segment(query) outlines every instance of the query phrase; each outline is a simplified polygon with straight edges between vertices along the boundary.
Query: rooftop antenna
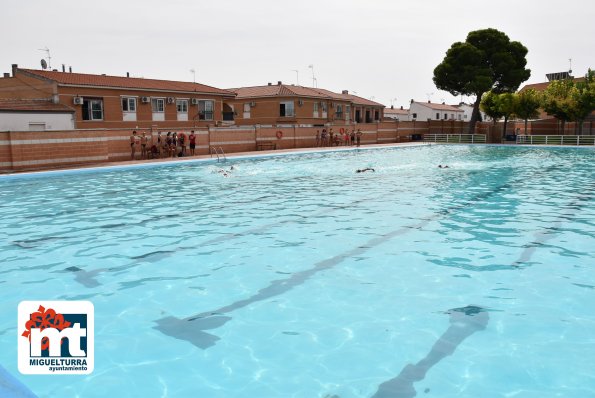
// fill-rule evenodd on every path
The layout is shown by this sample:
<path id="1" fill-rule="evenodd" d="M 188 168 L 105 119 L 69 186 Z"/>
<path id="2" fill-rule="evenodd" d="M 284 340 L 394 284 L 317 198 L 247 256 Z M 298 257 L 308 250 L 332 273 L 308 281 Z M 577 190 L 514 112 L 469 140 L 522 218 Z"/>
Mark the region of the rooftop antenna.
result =
<path id="1" fill-rule="evenodd" d="M 569 58 L 569 76 L 572 72 L 572 58 Z"/>
<path id="2" fill-rule="evenodd" d="M 315 85 L 315 81 L 316 83 L 317 81 L 314 74 L 314 66 L 315 65 L 311 64 L 307 67 L 311 69 L 312 69 L 312 87 L 316 87 Z"/>
<path id="3" fill-rule="evenodd" d="M 299 85 L 299 71 L 297 70 L 291 70 L 295 72 L 296 72 L 296 83 L 298 87 Z"/>
<path id="4" fill-rule="evenodd" d="M 43 51 L 46 52 L 48 61 L 47 62 L 47 66 L 45 66 L 51 70 L 51 58 L 50 49 L 46 47 L 42 49 L 38 49 L 39 51 Z M 42 66 L 43 68 L 43 65 Z"/>
<path id="5" fill-rule="evenodd" d="M 190 71 L 193 75 L 193 83 L 196 83 L 196 73 L 195 69 L 190 69 Z"/>
<path id="6" fill-rule="evenodd" d="M 430 92 L 432 93 L 426 93 L 427 98 L 429 102 L 431 102 L 431 98 L 434 93 L 435 92 Z"/>

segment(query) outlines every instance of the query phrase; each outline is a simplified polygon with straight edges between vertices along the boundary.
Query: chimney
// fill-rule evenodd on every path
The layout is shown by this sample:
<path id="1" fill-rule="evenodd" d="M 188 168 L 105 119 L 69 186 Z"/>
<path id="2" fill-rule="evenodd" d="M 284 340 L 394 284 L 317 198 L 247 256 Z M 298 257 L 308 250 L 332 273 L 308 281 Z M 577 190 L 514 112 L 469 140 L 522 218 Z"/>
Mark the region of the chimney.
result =
<path id="1" fill-rule="evenodd" d="M 277 84 L 277 85 L 281 85 L 282 83 L 282 81 L 278 81 Z"/>
<path id="2" fill-rule="evenodd" d="M 3 77 L 5 78 L 9 78 L 10 77 L 10 73 L 5 73 L 7 72 L 3 73 Z"/>
<path id="3" fill-rule="evenodd" d="M 58 72 L 58 69 L 52 69 L 53 72 Z"/>
<path id="4" fill-rule="evenodd" d="M 66 64 L 62 64 L 62 71 L 64 74 L 66 70 L 65 65 Z"/>
<path id="5" fill-rule="evenodd" d="M 445 105 L 445 102 L 443 100 L 442 105 Z"/>
<path id="6" fill-rule="evenodd" d="M 391 109 L 394 109 L 394 107 L 395 106 L 391 105 Z"/>
<path id="7" fill-rule="evenodd" d="M 72 66 L 69 66 L 69 73 L 72 73 Z"/>
<path id="8" fill-rule="evenodd" d="M 106 74 L 101 74 L 101 76 L 106 76 Z"/>
<path id="9" fill-rule="evenodd" d="M 342 90 L 342 94 L 347 95 L 349 94 L 348 90 Z"/>
<path id="10" fill-rule="evenodd" d="M 18 69 L 18 64 L 12 64 L 12 76 L 15 77 L 17 69 Z"/>
<path id="11" fill-rule="evenodd" d="M 400 109 L 403 110 L 403 106 L 400 106 Z"/>
<path id="12" fill-rule="evenodd" d="M 130 75 L 129 72 L 126 72 L 126 76 L 127 78 L 131 76 Z"/>
<path id="13" fill-rule="evenodd" d="M 272 86 L 272 83 L 270 82 L 269 81 L 268 86 Z"/>
<path id="14" fill-rule="evenodd" d="M 426 102 L 431 103 L 431 101 L 429 100 Z"/>
<path id="15" fill-rule="evenodd" d="M 414 99 L 411 99 L 410 103 L 414 103 Z"/>

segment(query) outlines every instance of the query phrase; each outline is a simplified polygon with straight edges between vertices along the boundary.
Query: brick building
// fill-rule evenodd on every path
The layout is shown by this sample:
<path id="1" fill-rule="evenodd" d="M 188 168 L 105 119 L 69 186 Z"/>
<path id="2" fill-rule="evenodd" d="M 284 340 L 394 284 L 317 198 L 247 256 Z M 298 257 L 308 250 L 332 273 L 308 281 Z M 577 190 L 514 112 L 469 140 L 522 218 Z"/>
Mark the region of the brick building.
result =
<path id="1" fill-rule="evenodd" d="M 12 66 L 12 78 L 6 74 L 0 80 L 0 98 L 11 99 L 29 99 L 44 100 L 74 108 L 75 129 L 107 128 L 111 129 L 134 128 L 195 128 L 222 124 L 224 118 L 223 111 L 223 102 L 235 98 L 235 93 L 201 84 L 195 83 L 116 76 L 99 75 L 28 69 L 21 69 L 16 65 Z"/>
<path id="2" fill-rule="evenodd" d="M 356 123 L 369 123 L 381 120 L 384 107 L 383 105 L 357 96 L 351 95 L 345 90 L 340 94 L 323 89 L 283 84 L 279 82 L 275 85 L 271 83 L 265 86 L 247 87 L 228 89 L 236 94 L 235 98 L 227 100 L 224 104 L 225 111 L 234 115 L 234 122 L 238 125 L 289 126 L 320 126 L 332 124 L 337 125 L 344 125 Z"/>

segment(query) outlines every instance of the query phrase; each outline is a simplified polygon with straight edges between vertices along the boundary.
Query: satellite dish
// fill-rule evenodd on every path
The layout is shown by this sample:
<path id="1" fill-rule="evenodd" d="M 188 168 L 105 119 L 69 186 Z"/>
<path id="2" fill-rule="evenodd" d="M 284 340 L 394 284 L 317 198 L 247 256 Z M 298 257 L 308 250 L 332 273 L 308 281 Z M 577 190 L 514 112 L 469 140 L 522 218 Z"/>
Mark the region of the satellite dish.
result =
<path id="1" fill-rule="evenodd" d="M 47 69 L 48 66 L 46 61 L 45 59 L 41 59 L 41 66 L 43 70 Z"/>

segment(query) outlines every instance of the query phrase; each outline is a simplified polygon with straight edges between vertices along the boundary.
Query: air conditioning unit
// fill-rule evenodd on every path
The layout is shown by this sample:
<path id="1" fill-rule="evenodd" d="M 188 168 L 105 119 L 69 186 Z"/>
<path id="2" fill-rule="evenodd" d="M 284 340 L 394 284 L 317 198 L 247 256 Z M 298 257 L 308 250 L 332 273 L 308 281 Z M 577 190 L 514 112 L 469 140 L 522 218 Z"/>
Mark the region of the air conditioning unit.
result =
<path id="1" fill-rule="evenodd" d="M 250 102 L 250 107 L 255 107 L 256 106 L 256 102 Z"/>
<path id="2" fill-rule="evenodd" d="M 141 96 L 141 102 L 144 103 L 150 103 L 150 97 L 143 96 L 142 98 Z"/>
<path id="3" fill-rule="evenodd" d="M 83 103 L 83 98 L 81 97 L 74 97 L 73 99 L 73 103 L 76 105 L 82 105 Z"/>
<path id="4" fill-rule="evenodd" d="M 303 100 L 299 99 L 301 100 L 298 100 L 298 104 L 299 106 L 303 106 L 304 103 Z"/>
<path id="5" fill-rule="evenodd" d="M 167 97 L 167 103 L 169 104 L 173 104 L 175 102 L 175 98 L 173 97 Z"/>
<path id="6" fill-rule="evenodd" d="M 194 105 L 198 105 L 199 100 L 196 98 L 192 98 L 191 100 L 191 104 Z"/>

